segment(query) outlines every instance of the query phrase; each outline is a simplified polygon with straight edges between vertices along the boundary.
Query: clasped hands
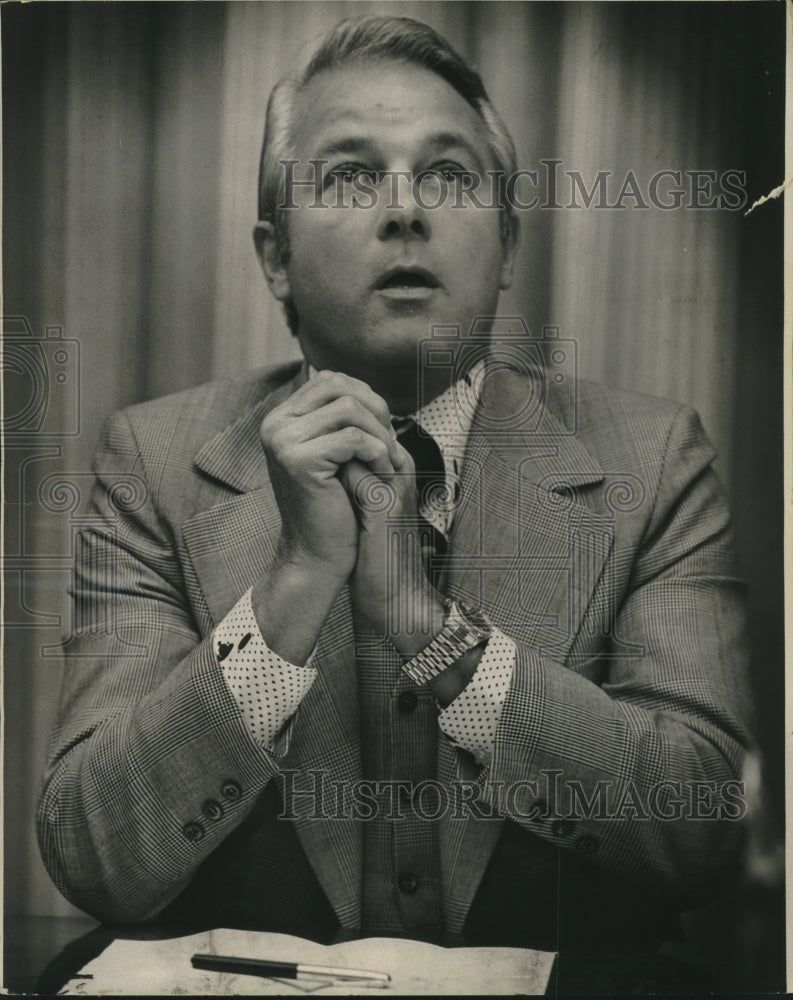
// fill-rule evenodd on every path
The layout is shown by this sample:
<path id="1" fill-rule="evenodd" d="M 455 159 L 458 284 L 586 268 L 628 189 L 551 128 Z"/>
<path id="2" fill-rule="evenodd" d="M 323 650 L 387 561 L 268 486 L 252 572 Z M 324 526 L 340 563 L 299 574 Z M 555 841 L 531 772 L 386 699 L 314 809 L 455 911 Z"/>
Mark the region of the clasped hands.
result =
<path id="1" fill-rule="evenodd" d="M 266 642 L 294 663 L 308 655 L 330 607 L 343 586 L 348 582 L 358 625 L 388 637 L 404 656 L 415 655 L 441 627 L 445 606 L 424 572 L 419 541 L 415 473 L 411 456 L 398 442 L 386 401 L 363 382 L 338 372 L 321 371 L 265 417 L 259 430 L 282 523 L 276 560 L 269 574 L 254 587 L 254 607 Z M 306 637 L 288 637 L 288 622 Z"/>

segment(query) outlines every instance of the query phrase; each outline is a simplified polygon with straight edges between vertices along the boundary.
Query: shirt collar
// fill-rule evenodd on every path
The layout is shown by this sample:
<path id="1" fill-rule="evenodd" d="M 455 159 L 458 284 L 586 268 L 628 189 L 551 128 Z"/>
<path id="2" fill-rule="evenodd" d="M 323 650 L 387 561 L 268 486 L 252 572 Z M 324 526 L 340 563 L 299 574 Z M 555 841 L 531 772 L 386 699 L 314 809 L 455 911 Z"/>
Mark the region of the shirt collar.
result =
<path id="1" fill-rule="evenodd" d="M 468 372 L 434 399 L 410 415 L 422 428 L 436 440 L 443 453 L 447 447 L 464 446 L 469 434 L 475 411 L 479 403 L 484 380 L 485 364 L 484 359 L 480 359 Z"/>

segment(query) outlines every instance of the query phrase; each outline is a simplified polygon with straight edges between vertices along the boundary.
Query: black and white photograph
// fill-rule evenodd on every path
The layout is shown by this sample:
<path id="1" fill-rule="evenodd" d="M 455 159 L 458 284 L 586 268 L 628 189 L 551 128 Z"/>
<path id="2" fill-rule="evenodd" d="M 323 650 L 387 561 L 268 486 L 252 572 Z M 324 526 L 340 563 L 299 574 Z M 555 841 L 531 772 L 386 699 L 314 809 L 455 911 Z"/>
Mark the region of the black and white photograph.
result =
<path id="1" fill-rule="evenodd" d="M 782 2 L 231 0 L 102 3 L 6 2 L 1 7 L 3 152 L 4 989 L 36 995 L 529 995 L 774 994 L 787 989 L 785 899 L 784 419 L 784 318 L 785 88 L 792 19 Z"/>

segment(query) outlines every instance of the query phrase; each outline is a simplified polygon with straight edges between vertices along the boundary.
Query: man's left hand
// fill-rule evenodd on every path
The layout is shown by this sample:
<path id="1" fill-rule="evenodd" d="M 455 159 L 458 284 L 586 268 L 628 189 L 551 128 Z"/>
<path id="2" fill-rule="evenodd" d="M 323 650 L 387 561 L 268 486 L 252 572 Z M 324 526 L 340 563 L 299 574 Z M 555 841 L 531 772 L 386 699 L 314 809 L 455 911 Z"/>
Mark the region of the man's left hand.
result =
<path id="1" fill-rule="evenodd" d="M 414 466 L 410 453 L 396 443 L 404 463 L 399 471 L 387 476 L 374 474 L 368 467 L 356 461 L 348 463 L 342 470 L 341 479 L 353 503 L 360 525 L 357 560 L 350 582 L 353 603 L 359 623 L 364 627 L 387 637 L 404 656 L 413 656 L 440 631 L 444 617 L 444 603 L 427 578 L 422 559 Z"/>
<path id="2" fill-rule="evenodd" d="M 341 478 L 351 498 L 360 522 L 357 560 L 350 582 L 352 599 L 359 625 L 388 638 L 402 656 L 409 658 L 419 653 L 442 629 L 446 606 L 426 575 L 422 556 L 413 459 L 398 443 L 404 461 L 401 471 L 388 476 L 377 476 L 361 463 L 351 462 L 342 469 Z M 471 680 L 484 649 L 479 647 L 469 651 L 454 664 L 431 680 L 430 685 L 440 705 L 445 706 L 455 699 Z"/>

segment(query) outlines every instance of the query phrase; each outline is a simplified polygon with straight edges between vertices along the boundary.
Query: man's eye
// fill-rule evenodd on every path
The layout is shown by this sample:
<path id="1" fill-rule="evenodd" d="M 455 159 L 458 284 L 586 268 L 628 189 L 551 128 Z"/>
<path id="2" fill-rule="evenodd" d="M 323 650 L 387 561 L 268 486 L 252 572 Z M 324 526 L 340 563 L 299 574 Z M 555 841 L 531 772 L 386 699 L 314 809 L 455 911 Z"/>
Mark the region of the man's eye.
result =
<path id="1" fill-rule="evenodd" d="M 471 175 L 471 171 L 467 170 L 457 163 L 451 162 L 442 162 L 430 168 L 428 174 L 438 176 L 442 178 L 448 183 L 455 183 L 459 182 L 465 177 Z"/>
<path id="2" fill-rule="evenodd" d="M 332 183 L 352 183 L 357 178 L 361 180 L 376 184 L 378 179 L 378 171 L 360 164 L 354 163 L 344 163 L 332 169 L 328 174 L 326 178 L 326 186 Z"/>

